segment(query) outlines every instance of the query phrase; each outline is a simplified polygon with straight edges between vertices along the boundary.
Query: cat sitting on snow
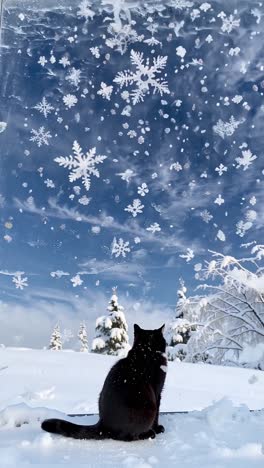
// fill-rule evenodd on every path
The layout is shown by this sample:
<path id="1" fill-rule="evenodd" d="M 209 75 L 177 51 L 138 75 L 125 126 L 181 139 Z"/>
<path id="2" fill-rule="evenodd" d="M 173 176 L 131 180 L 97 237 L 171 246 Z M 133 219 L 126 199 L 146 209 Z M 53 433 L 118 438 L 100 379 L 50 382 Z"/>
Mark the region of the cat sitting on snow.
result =
<path id="1" fill-rule="evenodd" d="M 119 360 L 110 370 L 105 380 L 99 399 L 99 421 L 96 425 L 85 426 L 58 419 L 46 419 L 41 426 L 45 431 L 77 439 L 104 439 L 109 438 L 126 441 L 141 440 L 149 438 L 154 438 L 156 434 L 164 432 L 164 427 L 158 423 L 161 394 L 165 381 L 167 366 L 167 362 L 165 353 L 166 343 L 163 335 L 164 325 L 160 329 L 150 330 L 145 330 L 134 324 L 134 343 L 126 358 Z"/>

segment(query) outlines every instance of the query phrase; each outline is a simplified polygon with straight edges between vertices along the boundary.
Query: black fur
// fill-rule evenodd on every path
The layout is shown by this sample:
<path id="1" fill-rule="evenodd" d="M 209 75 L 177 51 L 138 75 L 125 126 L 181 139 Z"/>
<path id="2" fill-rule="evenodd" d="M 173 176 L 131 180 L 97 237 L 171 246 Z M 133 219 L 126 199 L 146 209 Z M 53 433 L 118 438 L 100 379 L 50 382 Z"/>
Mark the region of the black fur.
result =
<path id="1" fill-rule="evenodd" d="M 111 438 L 124 441 L 141 440 L 148 438 L 154 438 L 157 433 L 164 432 L 164 427 L 158 423 L 161 394 L 165 382 L 167 361 L 165 354 L 166 343 L 162 333 L 164 326 L 156 330 L 144 330 L 134 324 L 134 344 L 127 357 L 118 361 L 110 370 L 105 380 L 99 399 L 99 423 L 89 426 L 83 426 L 57 419 L 49 419 L 42 422 L 42 427 L 45 431 L 79 439 L 100 439 Z"/>

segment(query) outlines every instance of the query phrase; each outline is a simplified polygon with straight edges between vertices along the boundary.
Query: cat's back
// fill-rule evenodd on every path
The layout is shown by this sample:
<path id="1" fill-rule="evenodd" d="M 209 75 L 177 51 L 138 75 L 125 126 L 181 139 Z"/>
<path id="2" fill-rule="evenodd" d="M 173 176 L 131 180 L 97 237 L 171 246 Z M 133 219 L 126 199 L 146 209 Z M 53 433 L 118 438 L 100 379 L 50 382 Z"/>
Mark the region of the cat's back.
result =
<path id="1" fill-rule="evenodd" d="M 111 392 L 111 390 L 118 388 L 124 381 L 127 378 L 128 366 L 127 358 L 122 358 L 115 363 L 109 371 L 105 379 L 101 393 L 100 397 L 102 394 Z"/>

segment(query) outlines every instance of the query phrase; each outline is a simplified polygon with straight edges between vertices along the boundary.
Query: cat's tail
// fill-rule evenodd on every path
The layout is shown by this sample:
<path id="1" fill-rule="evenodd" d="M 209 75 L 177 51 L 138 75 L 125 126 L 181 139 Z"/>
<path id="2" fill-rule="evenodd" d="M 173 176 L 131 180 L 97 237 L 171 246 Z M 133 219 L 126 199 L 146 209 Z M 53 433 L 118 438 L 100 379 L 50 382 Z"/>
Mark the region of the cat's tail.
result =
<path id="1" fill-rule="evenodd" d="M 47 419 L 42 422 L 41 427 L 44 430 L 51 433 L 63 435 L 63 436 L 78 439 L 92 439 L 97 440 L 104 439 L 109 437 L 106 432 L 102 428 L 100 422 L 94 425 L 85 426 L 72 423 L 64 420 L 56 419 Z"/>

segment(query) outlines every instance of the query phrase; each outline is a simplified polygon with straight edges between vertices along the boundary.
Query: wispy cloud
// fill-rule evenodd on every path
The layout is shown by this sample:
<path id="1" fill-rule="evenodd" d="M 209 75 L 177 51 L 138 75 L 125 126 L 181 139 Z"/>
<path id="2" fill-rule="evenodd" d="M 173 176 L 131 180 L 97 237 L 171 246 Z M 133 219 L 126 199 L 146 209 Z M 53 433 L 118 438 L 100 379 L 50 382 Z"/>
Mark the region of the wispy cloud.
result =
<path id="1" fill-rule="evenodd" d="M 83 319 L 87 325 L 89 345 L 94 335 L 96 317 L 107 313 L 107 307 L 112 291 L 107 295 L 96 289 L 90 289 L 84 294 L 78 296 L 71 292 L 54 289 L 43 288 L 23 295 L 23 301 L 14 292 L 12 301 L 0 303 L 0 319 L 1 323 L 0 334 L 0 342 L 7 346 L 20 346 L 41 348 L 48 345 L 51 333 L 55 324 L 59 323 L 62 330 L 69 329 L 74 333 L 74 340 L 65 347 L 75 346 L 77 342 L 77 335 L 80 323 Z M 132 296 L 119 294 L 119 303 L 124 306 L 126 317 L 128 323 L 130 340 L 133 341 L 133 325 L 136 321 L 144 328 L 154 328 L 169 320 L 173 315 L 173 311 L 170 307 L 154 303 L 149 300 L 137 300 Z"/>
<path id="2" fill-rule="evenodd" d="M 78 272 L 79 275 L 98 275 L 107 279 L 116 279 L 120 281 L 128 281 L 137 282 L 141 281 L 141 277 L 145 272 L 145 268 L 141 265 L 129 262 L 116 263 L 115 261 L 111 260 L 97 260 L 96 257 L 78 264 L 83 269 Z"/>
<path id="3" fill-rule="evenodd" d="M 49 208 L 44 210 L 36 206 L 34 202 L 22 201 L 18 198 L 14 198 L 15 206 L 21 210 L 41 216 L 56 218 L 66 220 L 70 220 L 81 223 L 86 223 L 92 225 L 98 225 L 103 228 L 108 229 L 121 234 L 128 234 L 136 237 L 140 237 L 141 241 L 153 244 L 157 244 L 165 248 L 176 251 L 182 251 L 191 245 L 185 240 L 184 236 L 176 235 L 170 235 L 170 236 L 160 233 L 153 235 L 140 226 L 139 222 L 135 220 L 130 220 L 127 222 L 122 224 L 113 217 L 104 212 L 99 216 L 89 215 L 85 215 L 72 208 L 68 208 L 66 205 L 60 206 L 54 198 L 50 198 L 48 201 Z"/>

